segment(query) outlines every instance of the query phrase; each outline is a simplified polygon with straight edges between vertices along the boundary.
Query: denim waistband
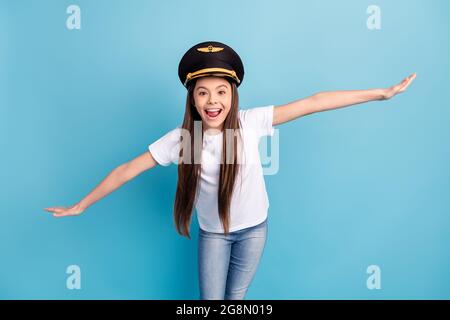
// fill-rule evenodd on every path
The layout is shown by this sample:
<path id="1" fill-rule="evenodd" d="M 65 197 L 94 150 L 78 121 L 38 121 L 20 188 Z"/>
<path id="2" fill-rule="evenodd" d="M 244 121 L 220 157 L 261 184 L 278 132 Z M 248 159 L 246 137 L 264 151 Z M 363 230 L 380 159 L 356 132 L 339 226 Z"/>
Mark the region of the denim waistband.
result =
<path id="1" fill-rule="evenodd" d="M 267 224 L 268 218 L 267 216 L 266 218 L 263 222 L 259 223 L 256 225 L 248 227 L 245 227 L 245 228 L 230 232 L 229 234 L 236 234 L 259 228 L 263 227 Z M 200 228 L 200 231 L 205 233 L 220 234 L 225 234 L 223 233 L 212 232 L 206 231 L 204 230 Z"/>

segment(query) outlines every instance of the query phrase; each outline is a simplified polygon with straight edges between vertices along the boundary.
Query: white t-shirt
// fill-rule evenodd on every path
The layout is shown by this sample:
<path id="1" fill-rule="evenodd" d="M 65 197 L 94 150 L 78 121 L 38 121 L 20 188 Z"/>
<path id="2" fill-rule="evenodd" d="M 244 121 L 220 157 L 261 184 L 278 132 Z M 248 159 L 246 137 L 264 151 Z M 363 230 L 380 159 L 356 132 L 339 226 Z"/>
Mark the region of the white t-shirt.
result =
<path id="1" fill-rule="evenodd" d="M 239 114 L 244 152 L 241 159 L 241 169 L 236 177 L 235 186 L 230 205 L 230 225 L 229 232 L 235 231 L 257 225 L 266 219 L 269 205 L 258 147 L 261 136 L 273 136 L 274 130 L 272 123 L 274 105 L 243 110 L 239 110 Z M 209 232 L 220 233 L 224 232 L 218 212 L 218 192 L 219 170 L 221 161 L 223 132 L 212 135 L 205 133 L 203 139 L 203 147 L 201 155 L 201 166 L 200 189 L 195 204 L 200 228 Z M 148 148 L 154 159 L 162 166 L 167 166 L 172 163 L 178 164 L 178 157 L 181 144 L 180 142 L 181 126 L 178 126 L 151 144 Z"/>

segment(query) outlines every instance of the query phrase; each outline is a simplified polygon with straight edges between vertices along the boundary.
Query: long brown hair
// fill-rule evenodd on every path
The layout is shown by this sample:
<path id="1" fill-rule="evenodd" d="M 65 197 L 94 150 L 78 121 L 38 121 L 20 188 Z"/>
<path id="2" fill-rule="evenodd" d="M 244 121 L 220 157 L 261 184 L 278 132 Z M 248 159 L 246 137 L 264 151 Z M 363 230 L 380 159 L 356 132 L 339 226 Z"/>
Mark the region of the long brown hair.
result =
<path id="1" fill-rule="evenodd" d="M 198 151 L 194 147 L 194 121 L 202 121 L 201 117 L 194 105 L 193 91 L 194 91 L 196 80 L 192 80 L 188 87 L 185 112 L 182 127 L 190 133 L 190 161 L 181 161 L 185 147 L 180 149 L 180 160 L 178 166 L 178 178 L 174 208 L 174 217 L 176 228 L 179 234 L 190 239 L 190 224 L 196 198 L 198 194 L 201 171 L 201 162 L 193 160 L 198 158 Z M 236 178 L 238 174 L 240 165 L 237 160 L 238 154 L 237 150 L 240 133 L 240 127 L 238 113 L 239 98 L 236 84 L 230 80 L 232 98 L 230 110 L 223 124 L 222 160 L 220 164 L 220 174 L 218 192 L 218 205 L 219 215 L 225 234 L 229 234 L 229 229 L 230 217 L 229 213 L 231 200 Z M 233 157 L 232 161 L 225 159 L 226 155 L 230 156 L 230 152 L 226 152 L 230 146 L 233 148 L 231 155 Z M 232 129 L 233 135 L 225 134 L 226 129 Z M 203 141 L 203 130 L 201 130 L 201 141 Z"/>

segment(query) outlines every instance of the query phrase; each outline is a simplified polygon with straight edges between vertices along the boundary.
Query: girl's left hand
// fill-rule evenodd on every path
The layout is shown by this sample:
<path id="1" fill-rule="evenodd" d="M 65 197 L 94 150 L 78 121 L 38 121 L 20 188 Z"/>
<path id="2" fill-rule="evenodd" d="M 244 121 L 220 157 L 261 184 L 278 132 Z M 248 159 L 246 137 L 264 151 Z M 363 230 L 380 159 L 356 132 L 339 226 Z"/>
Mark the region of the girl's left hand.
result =
<path id="1" fill-rule="evenodd" d="M 389 99 L 398 94 L 406 90 L 408 87 L 416 77 L 416 73 L 414 73 L 409 76 L 401 81 L 400 83 L 386 89 L 384 89 L 383 95 L 383 99 Z"/>

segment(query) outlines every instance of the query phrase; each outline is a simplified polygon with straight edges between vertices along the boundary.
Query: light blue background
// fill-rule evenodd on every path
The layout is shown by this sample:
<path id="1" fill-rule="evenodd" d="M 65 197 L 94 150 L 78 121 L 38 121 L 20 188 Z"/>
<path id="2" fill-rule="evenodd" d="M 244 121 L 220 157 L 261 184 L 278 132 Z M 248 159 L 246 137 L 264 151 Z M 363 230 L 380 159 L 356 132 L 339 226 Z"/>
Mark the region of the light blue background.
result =
<path id="1" fill-rule="evenodd" d="M 177 234 L 171 216 L 176 184 L 176 166 L 158 167 L 140 175 L 94 205 L 81 216 L 56 219 L 42 209 L 49 206 L 67 206 L 76 203 L 98 184 L 112 169 L 146 151 L 149 144 L 182 121 L 186 92 L 176 76 L 179 59 L 188 48 L 201 41 L 216 40 L 229 44 L 241 55 L 247 72 L 239 89 L 242 108 L 285 103 L 322 91 L 390 87 L 414 71 L 418 76 L 408 91 L 388 101 L 379 101 L 310 115 L 278 127 L 280 131 L 280 167 L 277 175 L 265 176 L 270 200 L 268 243 L 261 262 L 246 299 L 450 299 L 450 176 L 449 75 L 450 3 L 446 1 L 221 1 L 0 1 L 0 139 L 1 143 L 0 220 L 0 299 L 197 299 L 197 221 L 194 215 L 191 241 Z M 66 289 L 66 267 L 73 264 L 81 266 L 82 290 Z M 381 7 L 382 30 L 368 30 L 366 8 L 373 3 Z M 72 3 L 81 7 L 81 30 L 66 29 L 67 7 Z M 368 290 L 366 268 L 373 264 L 381 267 L 381 290 Z"/>

